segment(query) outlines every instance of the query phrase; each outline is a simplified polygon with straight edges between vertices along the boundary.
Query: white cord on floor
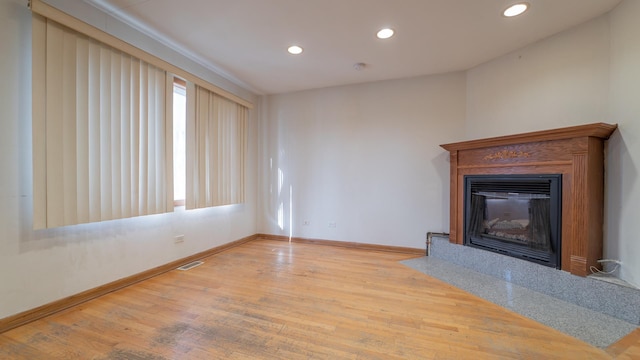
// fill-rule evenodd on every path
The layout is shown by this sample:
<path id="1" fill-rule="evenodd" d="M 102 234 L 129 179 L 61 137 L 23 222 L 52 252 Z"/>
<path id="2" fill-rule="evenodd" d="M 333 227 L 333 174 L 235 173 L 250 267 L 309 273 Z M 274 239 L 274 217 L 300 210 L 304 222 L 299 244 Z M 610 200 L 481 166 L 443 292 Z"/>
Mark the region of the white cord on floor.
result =
<path id="1" fill-rule="evenodd" d="M 596 273 L 600 274 L 609 275 L 613 274 L 620 266 L 620 264 L 616 263 L 615 267 L 610 271 L 604 271 L 600 270 L 594 266 L 590 266 L 590 271 L 591 269 L 592 274 L 596 274 Z"/>

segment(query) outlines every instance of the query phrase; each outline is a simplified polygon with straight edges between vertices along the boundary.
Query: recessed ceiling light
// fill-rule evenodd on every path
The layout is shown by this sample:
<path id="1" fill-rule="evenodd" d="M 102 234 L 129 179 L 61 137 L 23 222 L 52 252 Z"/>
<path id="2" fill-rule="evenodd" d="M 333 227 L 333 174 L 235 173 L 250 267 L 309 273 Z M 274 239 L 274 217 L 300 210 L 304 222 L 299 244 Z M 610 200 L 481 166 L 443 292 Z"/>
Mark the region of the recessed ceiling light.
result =
<path id="1" fill-rule="evenodd" d="M 383 28 L 377 32 L 377 37 L 380 39 L 387 39 L 393 36 L 394 34 L 394 30 L 390 28 Z"/>
<path id="2" fill-rule="evenodd" d="M 512 5 L 503 11 L 503 16 L 508 17 L 512 17 L 517 16 L 523 13 L 529 8 L 529 4 L 525 2 L 521 2 L 523 3 L 519 3 Z"/>
<path id="3" fill-rule="evenodd" d="M 294 45 L 292 46 L 290 46 L 287 50 L 290 54 L 297 55 L 302 53 L 303 51 L 303 50 L 300 46 Z"/>

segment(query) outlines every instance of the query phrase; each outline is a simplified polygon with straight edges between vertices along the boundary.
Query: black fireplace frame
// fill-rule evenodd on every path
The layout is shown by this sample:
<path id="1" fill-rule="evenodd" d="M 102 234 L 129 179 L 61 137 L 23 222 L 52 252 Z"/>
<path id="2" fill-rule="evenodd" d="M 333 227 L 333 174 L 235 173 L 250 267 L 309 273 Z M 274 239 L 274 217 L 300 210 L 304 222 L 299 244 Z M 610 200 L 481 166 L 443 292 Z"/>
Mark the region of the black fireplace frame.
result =
<path id="1" fill-rule="evenodd" d="M 482 249 L 533 262 L 558 269 L 561 269 L 561 256 L 562 174 L 502 174 L 498 175 L 464 175 L 464 245 Z M 474 236 L 470 230 L 472 187 L 475 183 L 476 186 L 485 186 L 486 190 L 498 192 L 519 192 L 543 194 L 548 183 L 548 194 L 550 198 L 550 225 L 551 229 L 549 250 L 541 250 L 486 236 Z M 539 184 L 541 189 L 524 189 L 525 185 Z"/>

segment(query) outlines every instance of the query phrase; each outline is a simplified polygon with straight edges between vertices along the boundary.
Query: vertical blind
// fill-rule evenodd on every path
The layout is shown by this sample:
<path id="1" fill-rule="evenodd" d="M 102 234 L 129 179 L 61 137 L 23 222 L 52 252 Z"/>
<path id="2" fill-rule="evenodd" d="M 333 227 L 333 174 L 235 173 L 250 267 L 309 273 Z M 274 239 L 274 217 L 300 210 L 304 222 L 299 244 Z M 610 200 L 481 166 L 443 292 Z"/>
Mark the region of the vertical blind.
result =
<path id="1" fill-rule="evenodd" d="M 33 16 L 33 59 L 34 228 L 46 228 L 173 211 L 171 106 L 172 85 L 165 71 L 45 18 Z"/>
<path id="2" fill-rule="evenodd" d="M 33 111 L 34 228 L 38 229 L 131 217 L 172 211 L 174 206 L 173 185 L 172 101 L 174 75 L 187 82 L 187 163 L 186 206 L 190 209 L 244 202 L 245 190 L 244 179 L 248 113 L 251 103 L 188 72 L 85 23 L 39 0 L 31 0 L 29 4 L 32 11 Z"/>
<path id="3" fill-rule="evenodd" d="M 248 109 L 243 106 L 218 95 L 197 85 L 187 84 L 187 183 L 186 208 L 191 209 L 239 203 L 244 202 L 245 194 L 244 172 L 247 141 L 247 127 Z"/>

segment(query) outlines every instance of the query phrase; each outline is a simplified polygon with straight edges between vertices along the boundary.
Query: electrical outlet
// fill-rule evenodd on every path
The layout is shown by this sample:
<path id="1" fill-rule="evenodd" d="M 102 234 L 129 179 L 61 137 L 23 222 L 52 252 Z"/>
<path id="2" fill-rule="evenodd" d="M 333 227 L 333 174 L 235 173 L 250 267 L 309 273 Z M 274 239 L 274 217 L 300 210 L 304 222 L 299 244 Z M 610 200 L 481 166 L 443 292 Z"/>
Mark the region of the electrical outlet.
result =
<path id="1" fill-rule="evenodd" d="M 184 242 L 184 235 L 177 235 L 179 236 L 175 236 L 174 241 L 175 244 L 182 243 Z"/>
<path id="2" fill-rule="evenodd" d="M 304 220 L 303 222 L 303 226 L 308 226 L 310 225 L 310 221 L 308 220 Z"/>
<path id="3" fill-rule="evenodd" d="M 329 228 L 336 228 L 337 225 L 336 222 L 332 221 L 333 222 L 329 222 L 328 225 Z"/>

